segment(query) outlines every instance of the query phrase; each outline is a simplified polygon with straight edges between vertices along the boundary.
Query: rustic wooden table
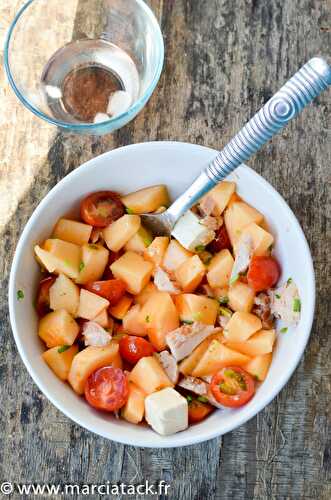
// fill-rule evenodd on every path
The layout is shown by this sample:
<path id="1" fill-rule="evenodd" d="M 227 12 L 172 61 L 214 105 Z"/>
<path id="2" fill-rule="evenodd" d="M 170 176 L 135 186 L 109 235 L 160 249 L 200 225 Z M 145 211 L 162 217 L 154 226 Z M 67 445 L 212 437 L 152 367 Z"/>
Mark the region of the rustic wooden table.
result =
<path id="1" fill-rule="evenodd" d="M 234 133 L 301 64 L 316 54 L 331 55 L 331 5 L 329 0 L 153 0 L 151 4 L 162 26 L 166 48 L 166 61 L 159 85 L 144 111 L 129 125 L 112 135 L 100 138 L 64 135 L 33 116 L 18 103 L 7 83 L 2 69 L 0 75 L 0 202 L 1 342 L 0 383 L 1 445 L 0 481 L 102 483 L 108 481 L 133 483 L 163 479 L 171 485 L 169 497 L 173 499 L 316 499 L 331 499 L 330 372 L 330 166 L 331 159 L 329 117 L 330 93 L 325 93 L 283 132 L 254 157 L 250 165 L 267 179 L 285 198 L 301 222 L 313 253 L 317 282 L 317 303 L 315 320 L 310 342 L 296 372 L 277 398 L 255 418 L 234 432 L 200 445 L 174 450 L 140 449 L 109 442 L 82 429 L 63 416 L 40 392 L 31 380 L 17 352 L 10 329 L 7 304 L 7 285 L 12 255 L 23 227 L 37 204 L 61 178 L 87 160 L 105 151 L 127 144 L 151 140 L 174 140 L 191 142 L 221 148 Z M 2 0 L 0 8 L 0 41 L 4 41 L 5 31 L 22 0 Z"/>

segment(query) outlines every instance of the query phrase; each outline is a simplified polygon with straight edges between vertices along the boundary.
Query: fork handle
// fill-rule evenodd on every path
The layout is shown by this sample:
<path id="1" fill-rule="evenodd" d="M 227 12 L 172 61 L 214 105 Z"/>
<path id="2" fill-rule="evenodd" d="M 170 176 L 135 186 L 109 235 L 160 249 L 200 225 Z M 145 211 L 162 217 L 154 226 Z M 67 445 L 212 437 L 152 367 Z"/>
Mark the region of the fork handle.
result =
<path id="1" fill-rule="evenodd" d="M 315 57 L 308 61 L 249 121 L 217 155 L 188 189 L 176 201 L 168 210 L 175 221 L 195 204 L 205 194 L 243 162 L 247 160 L 304 108 L 308 104 L 331 84 L 331 68 L 323 58 Z"/>

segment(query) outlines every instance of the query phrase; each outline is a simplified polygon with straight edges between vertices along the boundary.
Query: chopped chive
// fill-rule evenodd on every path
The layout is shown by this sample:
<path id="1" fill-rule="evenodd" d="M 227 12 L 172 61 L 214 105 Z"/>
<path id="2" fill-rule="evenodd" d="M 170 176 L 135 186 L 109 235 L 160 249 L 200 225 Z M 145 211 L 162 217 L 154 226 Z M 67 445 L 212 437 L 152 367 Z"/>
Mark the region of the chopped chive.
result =
<path id="1" fill-rule="evenodd" d="M 145 322 L 148 323 L 150 322 L 150 317 L 148 314 L 145 318 Z"/>
<path id="2" fill-rule="evenodd" d="M 219 299 L 219 303 L 222 305 L 224 305 L 228 304 L 229 300 L 230 299 L 226 296 L 224 296 Z"/>
<path id="3" fill-rule="evenodd" d="M 203 252 L 205 250 L 205 246 L 203 245 L 197 245 L 195 248 L 195 252 Z"/>
<path id="4" fill-rule="evenodd" d="M 286 327 L 284 327 L 280 329 L 281 334 L 282 333 L 286 333 L 288 330 L 288 328 Z"/>
<path id="5" fill-rule="evenodd" d="M 151 239 L 153 238 L 144 238 L 143 241 L 144 245 L 147 247 L 151 244 L 153 240 Z"/>
<path id="6" fill-rule="evenodd" d="M 300 312 L 301 310 L 301 302 L 299 298 L 295 298 L 293 301 L 293 312 Z"/>
<path id="7" fill-rule="evenodd" d="M 23 300 L 24 298 L 24 294 L 23 290 L 18 290 L 17 293 L 17 300 Z"/>
<path id="8" fill-rule="evenodd" d="M 231 310 L 225 307 L 220 307 L 219 312 L 220 310 L 220 315 L 223 316 L 231 318 L 232 314 Z"/>
<path id="9" fill-rule="evenodd" d="M 127 214 L 131 214 L 130 215 L 134 214 L 134 211 L 128 207 L 126 209 Z"/>
<path id="10" fill-rule="evenodd" d="M 81 272 L 85 267 L 85 266 L 84 262 L 80 262 L 79 267 L 79 272 Z"/>
<path id="11" fill-rule="evenodd" d="M 208 402 L 208 399 L 206 397 L 202 396 L 198 396 L 197 399 L 199 402 L 206 403 Z"/>
<path id="12" fill-rule="evenodd" d="M 275 297 L 278 299 L 282 298 L 281 297 L 279 294 L 275 294 Z"/>
<path id="13" fill-rule="evenodd" d="M 186 398 L 189 404 L 190 403 L 193 401 L 193 397 L 191 395 L 187 395 Z"/>
<path id="14" fill-rule="evenodd" d="M 288 286 L 291 282 L 292 284 L 292 280 L 293 281 L 291 277 L 287 280 L 287 284 Z"/>
<path id="15" fill-rule="evenodd" d="M 64 345 L 58 348 L 58 353 L 62 353 L 68 350 L 71 346 L 67 345 Z"/>
<path id="16" fill-rule="evenodd" d="M 191 320 L 182 320 L 182 323 L 189 325 L 192 325 L 193 323 L 193 321 Z"/>

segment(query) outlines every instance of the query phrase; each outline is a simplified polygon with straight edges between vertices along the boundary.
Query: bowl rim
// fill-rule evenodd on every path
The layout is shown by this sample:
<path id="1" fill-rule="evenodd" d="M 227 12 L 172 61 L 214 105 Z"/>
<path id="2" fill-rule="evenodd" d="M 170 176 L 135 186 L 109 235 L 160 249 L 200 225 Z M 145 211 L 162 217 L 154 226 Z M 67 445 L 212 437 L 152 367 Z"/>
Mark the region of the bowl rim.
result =
<path id="1" fill-rule="evenodd" d="M 164 62 L 164 55 L 165 51 L 164 42 L 160 26 L 155 15 L 149 6 L 142 0 L 134 0 L 145 12 L 154 27 L 156 36 L 156 45 L 158 52 L 158 63 L 154 71 L 153 77 L 148 87 L 140 98 L 131 105 L 129 109 L 113 118 L 99 123 L 68 123 L 51 117 L 42 111 L 38 110 L 24 95 L 17 86 L 11 69 L 10 58 L 11 41 L 15 28 L 23 14 L 31 4 L 40 0 L 28 0 L 19 10 L 15 16 L 8 30 L 4 47 L 4 65 L 8 80 L 16 96 L 26 108 L 30 110 L 33 114 L 51 124 L 66 130 L 79 133 L 101 133 L 106 132 L 110 129 L 115 130 L 124 124 L 130 121 L 139 113 L 151 96 L 160 78 Z"/>
<path id="2" fill-rule="evenodd" d="M 243 164 L 238 169 L 248 171 L 258 183 L 274 196 L 287 212 L 291 222 L 302 235 L 302 249 L 305 253 L 306 265 L 305 269 L 308 276 L 311 280 L 311 298 L 309 305 L 308 319 L 305 330 L 301 330 L 302 340 L 300 348 L 296 351 L 296 355 L 291 360 L 291 366 L 279 379 L 268 396 L 264 398 L 253 408 L 233 424 L 223 425 L 221 430 L 217 428 L 197 433 L 191 433 L 188 437 L 180 438 L 180 433 L 170 436 L 160 436 L 156 434 L 153 443 L 147 442 L 142 438 L 136 438 L 135 442 L 124 437 L 111 436 L 85 423 L 83 425 L 70 410 L 57 402 L 48 389 L 47 384 L 37 376 L 32 365 L 25 354 L 24 346 L 19 337 L 16 319 L 16 301 L 15 279 L 16 271 L 20 257 L 25 248 L 25 241 L 44 207 L 66 184 L 71 182 L 87 169 L 97 168 L 97 164 L 105 157 L 121 154 L 126 150 L 143 149 L 157 149 L 161 146 L 173 147 L 202 148 L 217 153 L 217 151 L 211 148 L 194 144 L 175 141 L 154 141 L 124 146 L 104 153 L 84 163 L 66 176 L 49 191 L 36 207 L 25 226 L 17 244 L 11 268 L 9 282 L 9 310 L 11 327 L 18 351 L 30 375 L 39 389 L 50 401 L 53 405 L 75 423 L 88 430 L 109 440 L 132 446 L 154 448 L 172 448 L 197 444 L 218 437 L 238 428 L 255 416 L 271 402 L 288 382 L 298 365 L 302 357 L 310 336 L 314 316 L 316 289 L 313 262 L 308 244 L 302 229 L 295 215 L 284 199 L 272 185 L 251 168 Z"/>

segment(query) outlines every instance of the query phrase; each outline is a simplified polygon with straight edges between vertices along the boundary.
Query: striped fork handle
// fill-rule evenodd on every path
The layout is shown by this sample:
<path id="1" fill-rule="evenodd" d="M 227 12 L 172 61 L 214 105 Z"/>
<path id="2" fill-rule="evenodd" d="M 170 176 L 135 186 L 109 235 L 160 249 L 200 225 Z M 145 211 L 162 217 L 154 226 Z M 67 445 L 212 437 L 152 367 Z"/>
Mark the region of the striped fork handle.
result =
<path id="1" fill-rule="evenodd" d="M 204 172 L 213 183 L 219 182 L 250 157 L 265 143 L 282 128 L 308 104 L 331 84 L 331 69 L 324 59 L 316 57 L 307 62 L 264 106 L 236 135 L 212 161 Z"/>

